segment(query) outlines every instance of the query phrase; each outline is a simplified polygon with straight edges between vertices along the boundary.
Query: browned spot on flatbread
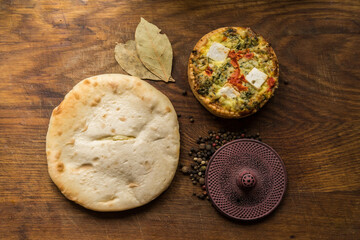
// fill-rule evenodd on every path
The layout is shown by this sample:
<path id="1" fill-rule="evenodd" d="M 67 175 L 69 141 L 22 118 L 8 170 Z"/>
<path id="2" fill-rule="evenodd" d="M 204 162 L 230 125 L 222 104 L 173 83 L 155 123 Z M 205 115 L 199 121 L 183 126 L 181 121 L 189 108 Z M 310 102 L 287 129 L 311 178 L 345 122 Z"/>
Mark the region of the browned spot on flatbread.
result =
<path id="1" fill-rule="evenodd" d="M 112 196 L 108 196 L 107 199 L 105 199 L 101 201 L 98 201 L 104 204 L 107 204 L 109 206 L 113 206 L 112 202 L 116 199 L 117 199 L 117 197 L 113 195 Z"/>
<path id="2" fill-rule="evenodd" d="M 55 155 L 55 159 L 59 159 L 61 155 L 61 151 L 58 151 Z"/>
<path id="3" fill-rule="evenodd" d="M 80 99 L 80 95 L 78 93 L 74 92 L 73 94 L 75 98 L 75 99 L 79 100 Z"/>
<path id="4" fill-rule="evenodd" d="M 63 135 L 62 134 L 62 131 L 58 131 L 57 134 L 59 136 Z"/>
<path id="5" fill-rule="evenodd" d="M 116 110 L 119 111 L 120 109 L 120 107 L 117 107 Z"/>
<path id="6" fill-rule="evenodd" d="M 168 105 L 165 109 L 165 110 L 167 113 L 172 111 L 171 110 L 171 109 Z"/>
<path id="7" fill-rule="evenodd" d="M 85 170 L 89 170 L 93 168 L 93 165 L 90 163 L 85 163 L 83 164 L 76 169 L 78 170 L 82 170 L 80 171 Z"/>
<path id="8" fill-rule="evenodd" d="M 62 111 L 62 104 L 61 104 L 55 108 L 53 112 L 54 115 L 57 115 L 61 113 Z"/>
<path id="9" fill-rule="evenodd" d="M 97 97 L 93 100 L 97 103 L 99 103 L 101 101 L 101 97 Z"/>
<path id="10" fill-rule="evenodd" d="M 149 161 L 145 161 L 143 164 L 147 172 L 148 171 L 151 169 L 151 163 L 150 165 Z"/>
<path id="11" fill-rule="evenodd" d="M 96 82 L 95 82 L 93 83 L 93 87 L 95 87 L 99 84 Z"/>
<path id="12" fill-rule="evenodd" d="M 126 118 L 124 117 L 120 117 L 119 120 L 122 121 L 126 121 Z"/>
<path id="13" fill-rule="evenodd" d="M 90 83 L 90 82 L 87 78 L 85 81 L 84 79 L 84 84 L 89 85 Z"/>
<path id="14" fill-rule="evenodd" d="M 101 117 L 105 119 L 107 116 L 107 114 L 105 114 Z"/>
<path id="15" fill-rule="evenodd" d="M 139 87 L 143 84 L 141 82 L 137 82 L 136 85 L 137 86 Z"/>
<path id="16" fill-rule="evenodd" d="M 101 97 L 98 97 L 94 98 L 94 101 L 91 105 L 92 107 L 98 105 L 96 104 L 100 103 L 101 99 Z"/>
<path id="17" fill-rule="evenodd" d="M 127 185 L 131 188 L 133 188 L 140 186 L 139 185 L 135 183 L 131 183 Z"/>
<path id="18" fill-rule="evenodd" d="M 80 131 L 83 132 L 87 131 L 88 127 L 88 126 L 89 125 L 85 124 L 84 128 Z"/>
<path id="19" fill-rule="evenodd" d="M 75 141 L 75 139 L 73 138 L 67 143 L 65 144 L 68 145 L 74 145 Z"/>
<path id="20" fill-rule="evenodd" d="M 111 130 L 112 133 L 115 133 L 115 129 L 113 127 Z"/>
<path id="21" fill-rule="evenodd" d="M 61 192 L 64 193 L 64 189 L 65 191 L 64 186 L 59 184 L 58 187 Z"/>
<path id="22" fill-rule="evenodd" d="M 117 83 L 113 82 L 109 82 L 109 84 L 113 91 L 113 93 L 117 93 L 118 85 Z"/>
<path id="23" fill-rule="evenodd" d="M 57 164 L 56 168 L 58 172 L 63 172 L 64 170 L 64 164 L 61 162 Z"/>

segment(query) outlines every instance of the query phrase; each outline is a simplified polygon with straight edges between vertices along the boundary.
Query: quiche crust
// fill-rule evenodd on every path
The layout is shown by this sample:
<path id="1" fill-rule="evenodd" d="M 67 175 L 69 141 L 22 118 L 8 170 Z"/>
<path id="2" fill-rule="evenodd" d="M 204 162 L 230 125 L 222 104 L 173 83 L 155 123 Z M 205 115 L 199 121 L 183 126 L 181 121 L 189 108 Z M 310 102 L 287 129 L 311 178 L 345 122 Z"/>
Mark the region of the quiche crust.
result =
<path id="1" fill-rule="evenodd" d="M 274 94 L 275 89 L 278 88 L 279 70 L 279 64 L 275 53 L 273 49 L 267 41 L 262 36 L 257 34 L 249 28 L 237 27 L 224 27 L 212 31 L 203 36 L 197 43 L 190 55 L 188 63 L 188 81 L 193 93 L 200 103 L 210 112 L 216 116 L 224 118 L 242 118 L 256 113 Z M 219 101 L 215 101 L 208 96 L 199 93 L 200 86 L 199 83 L 196 79 L 197 74 L 199 74 L 199 71 L 194 63 L 199 56 L 204 55 L 202 51 L 213 36 L 226 33 L 225 32 L 232 28 L 240 37 L 245 34 L 250 37 L 256 37 L 262 45 L 270 59 L 270 69 L 272 69 L 270 78 L 272 78 L 272 86 L 268 87 L 266 91 L 262 90 L 260 93 L 256 93 L 252 100 L 252 103 L 256 102 L 258 104 L 251 104 L 244 107 L 237 105 L 234 109 L 230 109 L 220 102 Z M 267 86 L 266 80 L 263 85 Z"/>

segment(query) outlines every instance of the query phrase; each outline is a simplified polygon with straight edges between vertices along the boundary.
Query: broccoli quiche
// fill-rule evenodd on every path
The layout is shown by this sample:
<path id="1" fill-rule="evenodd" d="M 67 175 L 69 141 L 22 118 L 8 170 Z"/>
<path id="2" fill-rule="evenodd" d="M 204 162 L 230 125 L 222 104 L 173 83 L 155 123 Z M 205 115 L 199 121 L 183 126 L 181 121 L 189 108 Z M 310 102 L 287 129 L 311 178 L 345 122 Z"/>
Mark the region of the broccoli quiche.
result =
<path id="1" fill-rule="evenodd" d="M 227 118 L 241 118 L 253 114 L 265 104 L 273 94 L 278 85 L 279 68 L 277 58 L 270 44 L 261 36 L 253 32 L 250 28 L 234 27 L 226 27 L 217 29 L 203 36 L 194 48 L 190 56 L 188 67 L 188 79 L 192 90 L 197 99 L 212 113 L 217 116 Z"/>

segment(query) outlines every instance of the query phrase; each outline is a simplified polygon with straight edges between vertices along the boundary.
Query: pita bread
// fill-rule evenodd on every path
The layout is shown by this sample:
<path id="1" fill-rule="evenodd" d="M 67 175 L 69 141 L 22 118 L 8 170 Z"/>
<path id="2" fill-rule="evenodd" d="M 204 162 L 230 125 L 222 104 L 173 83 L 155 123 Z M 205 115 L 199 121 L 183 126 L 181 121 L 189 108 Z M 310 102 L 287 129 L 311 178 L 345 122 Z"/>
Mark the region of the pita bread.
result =
<path id="1" fill-rule="evenodd" d="M 53 110 L 49 125 L 46 142 L 48 169 L 51 178 L 65 196 L 69 199 L 89 209 L 97 211 L 119 211 L 138 207 L 147 203 L 159 196 L 170 184 L 174 176 L 178 164 L 180 143 L 178 122 L 176 113 L 168 98 L 149 84 L 136 77 L 118 74 L 105 74 L 86 79 L 77 84 L 65 97 L 61 104 Z"/>

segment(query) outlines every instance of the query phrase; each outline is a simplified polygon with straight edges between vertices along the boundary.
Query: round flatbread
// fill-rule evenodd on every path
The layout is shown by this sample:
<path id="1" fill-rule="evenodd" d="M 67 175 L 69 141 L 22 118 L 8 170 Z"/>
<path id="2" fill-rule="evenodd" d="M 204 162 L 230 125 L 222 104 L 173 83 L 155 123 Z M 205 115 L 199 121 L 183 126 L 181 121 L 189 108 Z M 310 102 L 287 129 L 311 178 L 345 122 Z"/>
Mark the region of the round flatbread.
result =
<path id="1" fill-rule="evenodd" d="M 180 143 L 178 122 L 176 113 L 168 98 L 149 84 L 139 78 L 118 74 L 106 74 L 85 79 L 76 85 L 65 97 L 61 104 L 53 110 L 49 125 L 46 142 L 46 149 L 49 174 L 53 181 L 67 198 L 89 209 L 97 211 L 119 211 L 133 208 L 146 204 L 161 194 L 170 184 L 174 176 L 178 164 Z"/>
<path id="2" fill-rule="evenodd" d="M 215 30 L 203 36 L 195 46 L 189 58 L 188 71 L 188 78 L 190 86 L 195 96 L 203 106 L 216 116 L 227 118 L 240 118 L 248 116 L 254 113 L 264 105 L 273 95 L 275 90 L 278 86 L 279 68 L 277 58 L 272 48 L 263 37 L 253 32 L 250 28 L 234 27 L 223 27 Z"/>

